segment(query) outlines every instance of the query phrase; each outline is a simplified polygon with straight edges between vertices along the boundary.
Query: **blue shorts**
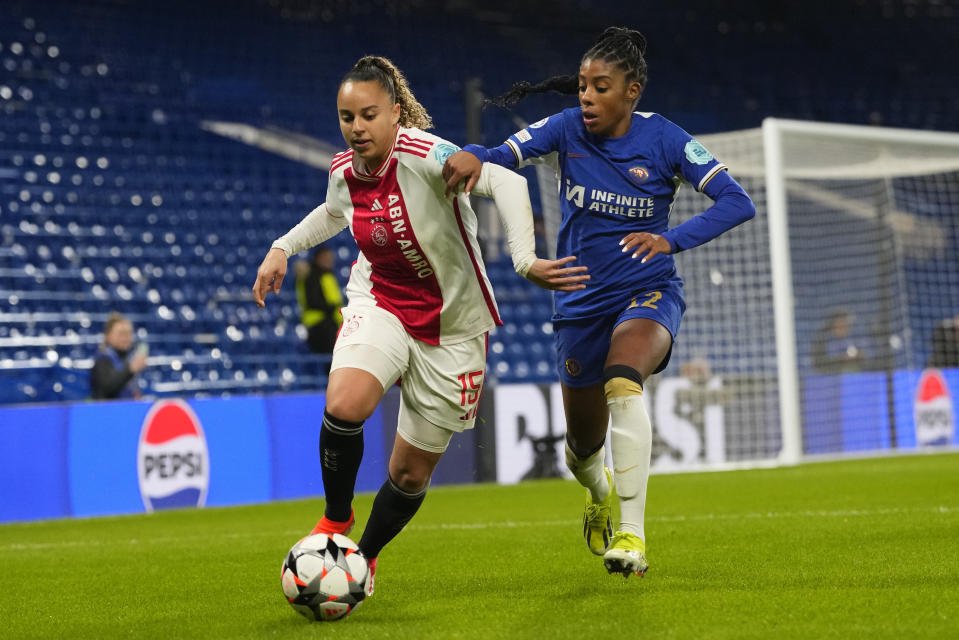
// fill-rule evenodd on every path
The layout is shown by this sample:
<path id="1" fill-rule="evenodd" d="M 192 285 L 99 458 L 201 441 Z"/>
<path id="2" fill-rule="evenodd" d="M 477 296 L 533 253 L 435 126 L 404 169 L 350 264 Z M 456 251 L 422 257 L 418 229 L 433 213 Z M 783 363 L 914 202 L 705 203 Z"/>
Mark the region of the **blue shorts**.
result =
<path id="1" fill-rule="evenodd" d="M 660 323 L 668 330 L 675 341 L 686 306 L 684 301 L 682 279 L 677 279 L 644 289 L 636 294 L 623 309 L 614 310 L 610 314 L 579 319 L 553 320 L 554 338 L 557 355 L 557 368 L 561 383 L 571 387 L 585 387 L 603 382 L 603 373 L 613 331 L 620 323 L 633 318 L 648 318 Z M 658 373 L 668 365 L 672 348 L 654 372 Z"/>

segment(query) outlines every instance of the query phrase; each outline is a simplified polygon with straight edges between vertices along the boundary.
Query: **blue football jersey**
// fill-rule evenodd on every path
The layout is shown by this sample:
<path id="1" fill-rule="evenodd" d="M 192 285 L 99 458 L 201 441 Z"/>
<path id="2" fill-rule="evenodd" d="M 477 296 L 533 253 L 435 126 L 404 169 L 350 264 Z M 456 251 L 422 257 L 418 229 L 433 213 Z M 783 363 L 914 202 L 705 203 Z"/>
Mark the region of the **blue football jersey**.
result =
<path id="1" fill-rule="evenodd" d="M 586 131 L 579 106 L 548 117 L 512 135 L 506 143 L 517 157 L 517 168 L 533 162 L 547 162 L 558 174 L 562 217 L 557 244 L 557 256 L 577 255 L 579 265 L 588 266 L 591 278 L 585 289 L 571 292 L 555 291 L 555 319 L 591 317 L 624 307 L 635 294 L 677 277 L 673 255 L 659 255 L 644 264 L 621 251 L 620 240 L 630 232 L 649 232 L 668 236 L 670 209 L 681 182 L 687 182 L 699 191 L 715 175 L 726 167 L 682 128 L 656 113 L 633 113 L 629 133 L 617 138 L 596 136 Z"/>

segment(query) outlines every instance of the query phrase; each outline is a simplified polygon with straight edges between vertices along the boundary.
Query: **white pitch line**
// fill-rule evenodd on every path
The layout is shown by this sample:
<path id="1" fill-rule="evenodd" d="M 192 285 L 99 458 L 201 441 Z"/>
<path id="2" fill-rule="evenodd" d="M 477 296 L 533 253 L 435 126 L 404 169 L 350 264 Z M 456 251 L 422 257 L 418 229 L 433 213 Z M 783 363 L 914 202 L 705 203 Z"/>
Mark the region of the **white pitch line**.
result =
<path id="1" fill-rule="evenodd" d="M 647 518 L 647 522 L 657 523 L 749 520 L 801 518 L 841 518 L 912 514 L 959 514 L 959 506 L 941 506 L 917 508 L 897 508 L 830 510 L 809 510 L 776 512 L 718 513 L 670 516 L 655 516 Z M 127 546 L 176 544 L 192 540 L 209 540 L 209 535 L 147 538 L 135 538 L 124 540 L 79 540 L 42 543 L 10 543 L 0 545 L 0 553 L 77 547 L 96 548 Z M 544 527 L 563 527 L 577 525 L 582 521 L 571 519 L 535 521 L 495 521 L 467 523 L 412 524 L 406 528 L 413 531 L 458 531 Z M 220 535 L 226 539 L 249 539 L 274 537 L 280 535 L 291 537 L 304 535 L 302 530 L 289 530 L 281 532 L 270 531 L 252 532 L 236 532 Z"/>
<path id="2" fill-rule="evenodd" d="M 768 519 L 781 519 L 803 517 L 856 517 L 916 513 L 931 513 L 946 514 L 959 512 L 959 507 L 938 506 L 931 508 L 908 508 L 833 510 L 811 510 L 784 512 L 751 512 L 747 513 L 705 514 L 669 516 L 654 516 L 646 518 L 646 522 L 685 522 L 727 520 Z M 550 521 L 516 521 L 469 523 L 442 523 L 434 525 L 410 525 L 407 529 L 424 531 L 431 530 L 461 530 L 553 526 L 566 526 L 579 523 L 579 520 L 554 520 Z"/>

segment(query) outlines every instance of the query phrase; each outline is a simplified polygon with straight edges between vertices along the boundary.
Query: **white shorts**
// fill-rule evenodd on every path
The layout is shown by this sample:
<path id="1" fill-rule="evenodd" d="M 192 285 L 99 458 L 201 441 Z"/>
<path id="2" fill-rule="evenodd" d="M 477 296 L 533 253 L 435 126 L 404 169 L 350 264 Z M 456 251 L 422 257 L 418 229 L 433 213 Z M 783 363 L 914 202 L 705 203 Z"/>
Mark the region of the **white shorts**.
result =
<path id="1" fill-rule="evenodd" d="M 444 452 L 452 434 L 473 427 L 485 377 L 487 342 L 487 333 L 452 345 L 429 345 L 411 337 L 398 319 L 388 311 L 372 306 L 342 308 L 343 324 L 334 347 L 331 371 L 341 368 L 357 368 L 369 372 L 379 380 L 385 391 L 399 379 L 401 386 L 401 404 L 398 430 L 401 436 L 411 444 L 426 451 Z"/>

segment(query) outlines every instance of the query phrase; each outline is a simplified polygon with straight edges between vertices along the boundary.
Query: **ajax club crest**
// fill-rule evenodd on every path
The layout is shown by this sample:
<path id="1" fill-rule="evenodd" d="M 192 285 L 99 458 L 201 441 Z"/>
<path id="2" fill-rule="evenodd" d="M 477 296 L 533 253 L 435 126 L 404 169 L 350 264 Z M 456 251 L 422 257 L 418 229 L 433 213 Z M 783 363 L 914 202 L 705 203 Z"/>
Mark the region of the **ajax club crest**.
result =
<path id="1" fill-rule="evenodd" d="M 387 245 L 389 234 L 386 225 L 381 223 L 373 224 L 371 235 L 372 242 L 377 246 L 381 247 Z"/>

